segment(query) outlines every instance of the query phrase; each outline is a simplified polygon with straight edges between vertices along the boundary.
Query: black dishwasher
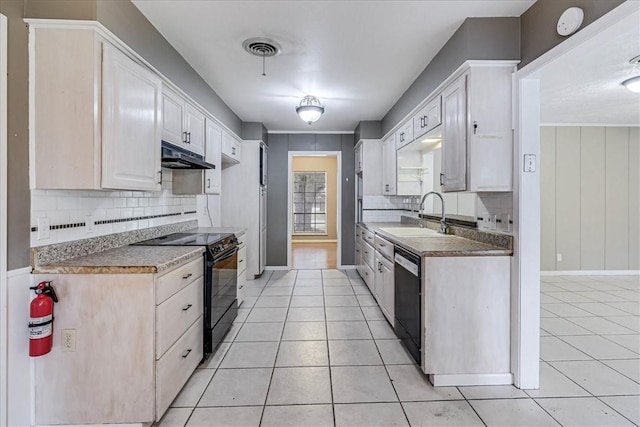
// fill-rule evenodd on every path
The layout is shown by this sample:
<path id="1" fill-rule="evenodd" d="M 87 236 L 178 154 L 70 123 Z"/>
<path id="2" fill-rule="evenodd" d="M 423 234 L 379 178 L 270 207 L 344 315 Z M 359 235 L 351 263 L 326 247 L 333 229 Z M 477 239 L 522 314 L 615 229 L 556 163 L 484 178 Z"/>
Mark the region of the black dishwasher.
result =
<path id="1" fill-rule="evenodd" d="M 420 366 L 421 362 L 421 329 L 422 309 L 421 286 L 421 257 L 404 250 L 396 246 L 395 251 L 395 266 L 394 270 L 395 288 L 395 316 L 394 329 L 397 336 L 401 339 L 412 356 Z"/>

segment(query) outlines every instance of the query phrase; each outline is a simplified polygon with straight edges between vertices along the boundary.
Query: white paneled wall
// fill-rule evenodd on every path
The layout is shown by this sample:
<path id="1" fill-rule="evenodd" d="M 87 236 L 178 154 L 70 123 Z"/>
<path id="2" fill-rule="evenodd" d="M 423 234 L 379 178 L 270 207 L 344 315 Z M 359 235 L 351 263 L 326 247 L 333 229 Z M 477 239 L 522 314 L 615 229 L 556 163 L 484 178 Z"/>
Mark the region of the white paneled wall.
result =
<path id="1" fill-rule="evenodd" d="M 197 219 L 196 196 L 179 196 L 171 194 L 172 182 L 172 170 L 163 169 L 162 191 L 158 192 L 124 191 L 31 190 L 31 247 L 40 246 L 152 227 Z M 50 226 L 49 237 L 39 239 L 38 218 L 48 218 Z M 91 217 L 95 224 L 92 230 L 86 225 L 87 217 Z"/>
<path id="2" fill-rule="evenodd" d="M 541 131 L 541 265 L 542 271 L 605 270 L 640 270 L 640 134 L 640 128 L 618 127 L 577 127 L 573 126 L 551 127 L 542 126 Z"/>

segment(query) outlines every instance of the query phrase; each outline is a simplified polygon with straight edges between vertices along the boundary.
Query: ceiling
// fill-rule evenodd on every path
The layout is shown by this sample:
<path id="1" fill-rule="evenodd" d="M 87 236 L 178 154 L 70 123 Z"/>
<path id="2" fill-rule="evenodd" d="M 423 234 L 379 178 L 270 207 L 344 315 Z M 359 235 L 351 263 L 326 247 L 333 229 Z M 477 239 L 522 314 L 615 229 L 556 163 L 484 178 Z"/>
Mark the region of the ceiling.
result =
<path id="1" fill-rule="evenodd" d="M 132 0 L 136 6 L 243 121 L 263 122 L 270 131 L 352 132 L 360 120 L 380 120 L 413 82 L 467 17 L 519 16 L 535 1 L 531 0 L 381 1 L 210 1 L 172 0 Z M 280 55 L 266 59 L 266 77 L 262 76 L 262 59 L 248 54 L 242 49 L 242 41 L 252 37 L 266 37 L 276 41 L 283 47 Z M 304 95 L 315 95 L 327 107 L 324 116 L 316 123 L 308 126 L 295 115 L 295 108 Z"/>
<path id="2" fill-rule="evenodd" d="M 635 12 L 620 22 L 606 29 L 596 36 L 568 52 L 542 69 L 540 73 L 541 85 L 541 122 L 545 124 L 636 125 L 640 125 L 640 94 L 631 92 L 621 85 L 624 80 L 640 75 L 640 65 L 631 65 L 628 60 L 640 54 L 640 12 Z"/>

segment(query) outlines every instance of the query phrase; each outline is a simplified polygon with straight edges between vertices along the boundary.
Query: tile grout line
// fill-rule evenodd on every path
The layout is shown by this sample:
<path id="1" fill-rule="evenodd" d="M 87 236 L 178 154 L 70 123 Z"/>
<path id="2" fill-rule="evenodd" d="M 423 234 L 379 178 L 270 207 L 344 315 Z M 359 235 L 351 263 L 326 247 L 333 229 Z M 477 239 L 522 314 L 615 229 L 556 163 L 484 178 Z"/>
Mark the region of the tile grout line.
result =
<path id="1" fill-rule="evenodd" d="M 330 353 L 329 344 L 329 340 L 328 325 L 326 309 L 326 296 L 324 280 L 324 275 L 321 269 L 321 281 L 323 301 L 323 309 L 325 320 L 324 324 L 325 326 L 325 330 L 327 346 L 327 355 L 329 376 L 329 380 L 331 399 L 331 404 L 333 421 L 333 425 L 336 426 L 337 424 L 335 409 L 335 402 L 333 389 L 332 368 Z"/>
<path id="2" fill-rule="evenodd" d="M 267 402 L 272 382 L 276 367 L 278 356 L 279 351 L 288 315 L 291 302 L 292 295 L 295 288 L 295 283 L 297 280 L 297 270 L 289 270 L 291 271 L 295 271 L 296 278 L 294 280 L 294 284 L 291 292 L 292 292 L 289 296 L 289 304 L 286 311 L 283 324 L 282 329 L 276 350 L 272 370 L 264 400 L 264 402 L 262 406 L 262 410 L 258 426 L 262 425 L 265 409 L 266 411 Z M 262 294 L 267 287 L 272 276 L 271 275 L 261 293 Z"/>

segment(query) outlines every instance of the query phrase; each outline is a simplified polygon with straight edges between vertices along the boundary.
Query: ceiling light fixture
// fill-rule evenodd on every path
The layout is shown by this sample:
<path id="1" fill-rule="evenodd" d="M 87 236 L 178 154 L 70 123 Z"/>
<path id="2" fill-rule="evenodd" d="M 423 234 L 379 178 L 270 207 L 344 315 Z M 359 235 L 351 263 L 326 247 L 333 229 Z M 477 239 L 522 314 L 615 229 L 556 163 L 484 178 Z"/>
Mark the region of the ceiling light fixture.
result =
<path id="1" fill-rule="evenodd" d="M 636 76 L 636 77 L 631 78 L 622 82 L 622 86 L 623 85 L 629 90 L 636 93 L 640 93 L 640 76 Z"/>
<path id="2" fill-rule="evenodd" d="M 302 120 L 306 122 L 310 125 L 321 117 L 325 110 L 325 108 L 315 96 L 307 95 L 301 100 L 299 105 L 296 107 L 296 111 L 299 116 Z"/>

